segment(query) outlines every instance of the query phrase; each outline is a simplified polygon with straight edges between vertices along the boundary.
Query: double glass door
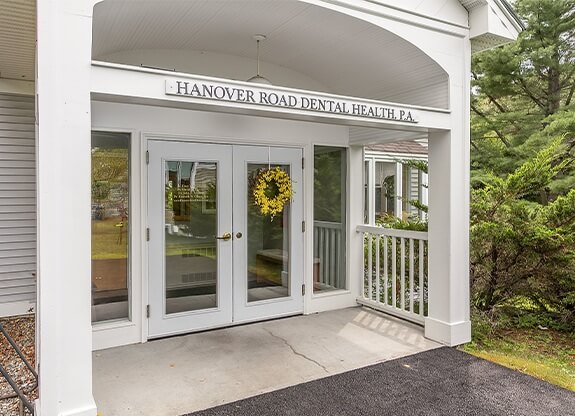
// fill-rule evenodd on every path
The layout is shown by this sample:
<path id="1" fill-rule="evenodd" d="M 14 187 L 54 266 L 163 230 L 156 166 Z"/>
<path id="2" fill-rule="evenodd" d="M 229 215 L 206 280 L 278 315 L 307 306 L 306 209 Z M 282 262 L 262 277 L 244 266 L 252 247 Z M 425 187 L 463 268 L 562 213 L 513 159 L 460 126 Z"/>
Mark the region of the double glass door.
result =
<path id="1" fill-rule="evenodd" d="M 205 144 L 149 140 L 148 145 L 149 156 L 148 175 L 148 208 L 149 238 L 148 245 L 149 337 L 157 337 L 300 313 L 303 309 L 302 282 L 303 269 L 302 202 L 302 149 L 250 146 Z M 254 190 L 258 176 L 267 170 L 277 168 L 290 175 L 294 192 L 292 201 L 285 204 L 283 210 L 275 215 L 263 214 L 261 204 L 255 203 Z M 269 196 L 277 195 L 277 189 L 268 188 Z"/>

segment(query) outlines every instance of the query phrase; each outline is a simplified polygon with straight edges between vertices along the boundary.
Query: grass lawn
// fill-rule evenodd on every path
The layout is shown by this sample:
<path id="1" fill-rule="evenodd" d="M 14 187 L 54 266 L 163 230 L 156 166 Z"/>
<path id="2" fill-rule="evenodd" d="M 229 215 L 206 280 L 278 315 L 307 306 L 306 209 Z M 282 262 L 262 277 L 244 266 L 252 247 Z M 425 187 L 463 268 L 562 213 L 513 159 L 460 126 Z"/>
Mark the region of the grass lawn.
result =
<path id="1" fill-rule="evenodd" d="M 98 221 L 92 221 L 92 260 L 111 259 L 123 259 L 127 257 L 128 251 L 128 227 L 127 223 L 123 224 L 119 218 L 107 218 L 109 219 Z"/>
<path id="2" fill-rule="evenodd" d="M 575 336 L 551 330 L 529 329 L 502 329 L 480 343 L 472 342 L 464 346 L 462 350 L 479 357 L 522 372 L 575 392 Z"/>

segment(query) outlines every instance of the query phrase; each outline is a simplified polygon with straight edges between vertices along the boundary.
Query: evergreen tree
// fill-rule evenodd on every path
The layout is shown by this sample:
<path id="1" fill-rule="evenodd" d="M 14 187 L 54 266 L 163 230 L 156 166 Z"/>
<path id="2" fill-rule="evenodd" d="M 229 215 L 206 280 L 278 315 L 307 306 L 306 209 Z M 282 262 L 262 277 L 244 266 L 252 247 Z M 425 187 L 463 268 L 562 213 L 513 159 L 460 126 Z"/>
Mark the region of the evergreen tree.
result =
<path id="1" fill-rule="evenodd" d="M 520 34 L 518 41 L 475 56 L 472 65 L 473 86 L 471 103 L 472 111 L 472 177 L 474 187 L 484 184 L 488 173 L 492 172 L 500 176 L 510 173 L 549 143 L 551 137 L 563 136 L 567 144 L 563 158 L 570 158 L 575 146 L 575 117 L 574 113 L 575 73 L 575 0 L 517 0 L 515 7 L 526 23 L 527 29 Z M 566 192 L 575 185 L 575 175 L 568 171 L 553 182 L 536 197 L 544 204 L 558 194 Z"/>

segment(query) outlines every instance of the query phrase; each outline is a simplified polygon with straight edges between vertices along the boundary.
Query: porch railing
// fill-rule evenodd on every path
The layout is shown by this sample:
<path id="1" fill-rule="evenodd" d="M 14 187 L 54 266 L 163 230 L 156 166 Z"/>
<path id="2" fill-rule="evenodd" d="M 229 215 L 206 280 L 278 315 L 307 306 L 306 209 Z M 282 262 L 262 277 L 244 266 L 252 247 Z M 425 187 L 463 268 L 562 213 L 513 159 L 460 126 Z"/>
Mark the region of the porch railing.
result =
<path id="1" fill-rule="evenodd" d="M 356 230 L 364 234 L 364 269 L 363 292 L 357 302 L 362 304 L 422 325 L 427 315 L 428 297 L 428 236 L 427 232 L 392 229 L 377 226 L 359 225 Z"/>
<path id="2" fill-rule="evenodd" d="M 318 284 L 321 286 L 327 286 L 337 288 L 345 287 L 345 259 L 341 256 L 342 244 L 345 244 L 343 225 L 340 223 L 321 221 L 314 221 L 314 284 Z"/>
<path id="3" fill-rule="evenodd" d="M 0 332 L 4 337 L 23 363 L 32 374 L 34 378 L 34 385 L 26 391 L 20 388 L 15 380 L 11 377 L 3 363 L 0 363 L 0 373 L 10 386 L 15 393 L 5 395 L 0 397 L 0 401 L 13 398 L 18 398 L 20 406 L 19 413 L 22 416 L 24 415 L 24 407 L 30 414 L 34 415 L 34 407 L 32 403 L 29 399 L 26 394 L 29 394 L 38 388 L 38 374 L 26 358 L 21 350 L 13 339 L 4 328 L 0 322 Z"/>

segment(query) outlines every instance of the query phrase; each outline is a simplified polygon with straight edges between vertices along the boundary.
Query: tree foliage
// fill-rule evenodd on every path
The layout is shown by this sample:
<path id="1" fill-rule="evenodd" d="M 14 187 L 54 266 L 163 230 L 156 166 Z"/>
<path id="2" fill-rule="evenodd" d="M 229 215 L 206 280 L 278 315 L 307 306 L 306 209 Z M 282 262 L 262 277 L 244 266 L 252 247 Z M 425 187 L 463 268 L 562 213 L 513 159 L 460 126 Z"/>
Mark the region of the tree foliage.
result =
<path id="1" fill-rule="evenodd" d="M 575 0 L 517 0 L 515 7 L 527 24 L 527 29 L 520 34 L 518 41 L 474 56 L 472 67 L 472 168 L 473 185 L 480 186 L 491 171 L 500 176 L 511 173 L 526 160 L 547 144 L 551 138 L 565 133 L 568 145 L 563 151 L 567 157 L 575 145 L 575 121 L 573 100 L 575 91 Z M 574 183 L 572 179 L 566 181 L 565 176 L 559 176 L 540 195 L 542 203 L 555 192 L 565 191 Z M 572 172 L 564 172 L 569 177 Z"/>
<path id="2" fill-rule="evenodd" d="M 562 158 L 565 146 L 560 138 L 555 140 L 503 179 L 495 175 L 490 175 L 485 187 L 471 191 L 471 280 L 473 305 L 486 312 L 507 304 L 520 297 L 528 299 L 542 311 L 555 315 L 557 320 L 573 324 L 575 317 L 575 253 L 573 249 L 575 242 L 575 188 L 546 205 L 524 200 L 525 196 L 542 190 L 571 163 Z"/>

